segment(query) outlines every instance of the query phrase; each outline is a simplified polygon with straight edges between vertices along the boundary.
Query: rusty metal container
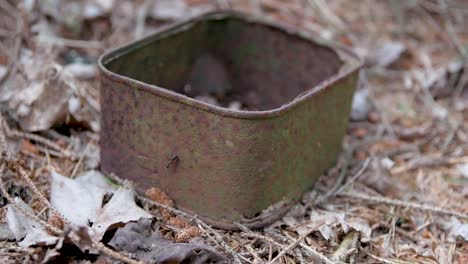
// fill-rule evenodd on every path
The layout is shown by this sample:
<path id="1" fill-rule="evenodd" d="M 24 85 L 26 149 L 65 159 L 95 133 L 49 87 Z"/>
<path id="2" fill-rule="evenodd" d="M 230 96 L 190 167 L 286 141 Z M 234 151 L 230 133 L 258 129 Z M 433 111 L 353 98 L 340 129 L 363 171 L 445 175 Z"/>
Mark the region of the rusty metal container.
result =
<path id="1" fill-rule="evenodd" d="M 101 57 L 99 63 L 102 77 L 101 100 L 102 109 L 101 162 L 103 170 L 134 181 L 138 190 L 157 186 L 169 195 L 180 209 L 195 214 L 217 227 L 231 229 L 239 222 L 254 228 L 263 226 L 281 217 L 292 202 L 297 201 L 305 191 L 312 187 L 317 178 L 336 161 L 347 124 L 353 93 L 357 82 L 360 60 L 346 50 L 283 26 L 252 17 L 232 12 L 215 12 L 167 27 L 153 35 L 107 53 Z M 251 111 L 233 110 L 191 98 L 190 84 L 198 92 L 218 93 L 220 89 L 249 106 Z M 197 63 L 204 58 L 211 58 L 212 63 Z"/>

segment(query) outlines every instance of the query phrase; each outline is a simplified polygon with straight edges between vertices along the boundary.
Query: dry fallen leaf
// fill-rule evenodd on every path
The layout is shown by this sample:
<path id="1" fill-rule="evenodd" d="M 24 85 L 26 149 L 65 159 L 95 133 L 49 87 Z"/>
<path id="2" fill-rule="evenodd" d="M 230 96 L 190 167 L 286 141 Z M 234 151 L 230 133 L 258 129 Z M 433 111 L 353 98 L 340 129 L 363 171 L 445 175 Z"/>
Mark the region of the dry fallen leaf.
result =
<path id="1" fill-rule="evenodd" d="M 452 217 L 450 221 L 445 226 L 446 230 L 449 232 L 448 237 L 448 241 L 451 242 L 455 242 L 458 240 L 456 239 L 461 239 L 465 241 L 468 241 L 468 223 L 461 223 L 457 218 L 453 217 Z"/>
<path id="2" fill-rule="evenodd" d="M 372 230 L 370 226 L 368 221 L 364 219 L 356 217 L 351 217 L 345 221 L 346 225 L 349 225 L 350 228 L 355 230 L 361 233 L 362 238 L 364 241 L 362 242 L 369 241 L 371 238 Z M 342 225 L 344 231 L 347 232 L 348 227 L 347 229 L 346 227 Z"/>
<path id="3" fill-rule="evenodd" d="M 464 163 L 466 164 L 460 164 L 456 166 L 457 169 L 463 177 L 468 178 L 468 163 Z"/>
<path id="4" fill-rule="evenodd" d="M 406 49 L 404 43 L 395 41 L 387 41 L 378 44 L 371 52 L 369 59 L 371 63 L 379 67 L 387 67 L 399 59 L 400 57 Z"/>
<path id="5" fill-rule="evenodd" d="M 366 120 L 370 111 L 371 111 L 372 107 L 368 97 L 369 97 L 369 91 L 366 89 L 361 89 L 355 92 L 352 103 L 351 118 L 354 121 L 359 121 Z"/>
<path id="6" fill-rule="evenodd" d="M 101 240 L 102 237 L 107 230 L 117 224 L 123 224 L 127 223 L 131 221 L 135 221 L 141 218 L 153 218 L 153 215 L 152 215 L 141 208 L 137 206 L 134 200 L 135 196 L 135 192 L 132 190 L 124 188 L 120 188 L 120 189 L 116 191 L 111 199 L 104 207 L 98 216 L 92 227 L 92 238 L 96 240 Z"/>
<path id="7" fill-rule="evenodd" d="M 406 50 L 405 44 L 401 42 L 397 41 L 379 40 L 381 41 L 369 40 L 358 46 L 354 46 L 354 51 L 367 61 L 367 65 L 375 67 L 385 68 L 396 62 Z"/>
<path id="8" fill-rule="evenodd" d="M 160 189 L 156 187 L 152 187 L 152 188 L 146 190 L 145 193 L 148 198 L 156 202 L 166 206 L 173 207 L 175 203 L 171 200 L 169 196 Z M 159 208 L 159 210 L 164 220 L 170 220 L 172 216 L 171 215 L 171 214 L 167 209 L 163 208 Z"/>
<path id="9" fill-rule="evenodd" d="M 193 226 L 182 229 L 180 232 L 179 232 L 176 234 L 175 239 L 176 242 L 187 242 L 192 238 L 201 236 L 203 233 L 203 231 L 197 227 Z"/>
<path id="10" fill-rule="evenodd" d="M 88 227 L 92 238 L 99 241 L 107 230 L 115 225 L 124 224 L 130 221 L 135 221 L 141 218 L 154 218 L 151 214 L 136 205 L 134 198 L 135 194 L 133 190 L 125 188 L 121 188 L 117 191 L 110 185 L 102 174 L 96 171 L 88 171 L 75 179 L 71 179 L 52 171 L 51 186 L 51 204 L 67 219 L 73 224 L 80 227 Z M 105 194 L 114 192 L 114 194 L 108 203 L 103 206 L 103 199 Z"/>
<path id="11" fill-rule="evenodd" d="M 10 229 L 13 233 L 16 239 L 19 243 L 17 244 L 22 247 L 28 247 L 34 245 L 52 245 L 56 243 L 58 239 L 57 237 L 49 235 L 45 227 L 39 223 L 31 219 L 20 211 L 15 208 L 11 205 L 8 205 L 8 210 L 6 216 L 7 222 Z M 33 210 L 29 206 L 25 204 L 21 198 L 14 198 L 18 205 L 32 214 L 34 214 Z"/>
<path id="12" fill-rule="evenodd" d="M 18 122 L 22 130 L 34 132 L 42 131 L 69 121 L 71 117 L 85 127 L 88 127 L 95 131 L 99 131 L 98 118 L 98 103 L 90 96 L 89 87 L 78 79 L 94 79 L 97 73 L 97 66 L 93 64 L 74 63 L 63 66 L 56 62 L 55 53 L 38 48 L 35 53 L 25 48 L 21 49 L 19 61 L 22 65 L 24 74 L 11 75 L 0 87 L 0 103 L 8 112 L 11 118 Z"/>
<path id="13" fill-rule="evenodd" d="M 95 221 L 102 206 L 103 198 L 107 190 L 98 185 L 96 185 L 92 182 L 87 182 L 86 179 L 92 179 L 88 176 L 84 179 L 71 179 L 52 171 L 51 176 L 51 184 L 50 199 L 52 206 L 56 208 L 63 216 L 74 224 L 80 226 L 88 226 Z M 94 179 L 98 177 L 98 175 L 94 175 Z"/>
<path id="14" fill-rule="evenodd" d="M 124 251 L 133 254 L 140 260 L 146 263 L 171 263 L 175 264 L 188 263 L 194 264 L 211 263 L 227 263 L 225 258 L 206 245 L 200 245 L 189 243 L 174 243 L 162 237 L 157 231 L 153 231 L 152 224 L 150 219 L 141 219 L 137 222 L 132 222 L 117 230 L 113 238 L 108 244 L 117 250 Z"/>
<path id="15" fill-rule="evenodd" d="M 295 230 L 299 235 L 303 235 L 309 233 L 312 227 L 317 229 L 324 239 L 329 240 L 338 237 L 333 227 L 340 226 L 344 232 L 348 232 L 352 229 L 357 231 L 361 233 L 363 239 L 370 239 L 371 237 L 372 231 L 369 224 L 367 220 L 357 217 L 349 217 L 348 219 L 344 213 L 340 213 L 324 211 L 312 211 L 310 216 L 310 220 L 307 222 L 292 220 L 291 216 L 282 218 L 284 222 Z"/>
<path id="16" fill-rule="evenodd" d="M 92 79 L 96 77 L 98 73 L 97 65 L 95 64 L 87 64 L 79 62 L 75 62 L 77 63 L 73 63 L 66 65 L 63 69 L 64 73 L 68 74 L 76 78 L 81 79 Z"/>

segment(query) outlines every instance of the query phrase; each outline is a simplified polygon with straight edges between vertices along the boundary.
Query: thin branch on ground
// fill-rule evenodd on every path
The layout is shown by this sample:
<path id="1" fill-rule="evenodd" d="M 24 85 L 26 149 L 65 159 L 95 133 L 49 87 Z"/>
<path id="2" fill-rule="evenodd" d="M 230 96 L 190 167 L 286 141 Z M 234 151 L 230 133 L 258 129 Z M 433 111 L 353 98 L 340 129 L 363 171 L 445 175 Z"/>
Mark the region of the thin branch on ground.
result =
<path id="1" fill-rule="evenodd" d="M 270 244 L 275 246 L 279 248 L 280 249 L 284 249 L 286 246 L 278 242 L 272 238 L 268 236 L 260 234 L 251 230 L 244 225 L 243 225 L 239 223 L 235 223 L 244 233 L 240 235 L 244 235 L 250 237 L 256 238 L 269 242 Z"/>
<path id="2" fill-rule="evenodd" d="M 56 143 L 46 138 L 36 134 L 20 131 L 11 128 L 6 122 L 2 116 L 0 116 L 0 121 L 2 126 L 3 126 L 5 133 L 6 136 L 9 137 L 25 139 L 34 141 L 41 144 L 45 146 L 53 149 L 61 153 L 64 157 L 68 158 L 72 158 L 73 154 Z"/>
<path id="3" fill-rule="evenodd" d="M 363 252 L 372 258 L 376 260 L 382 262 L 380 263 L 391 264 L 414 264 L 411 262 L 397 260 L 399 261 L 396 261 L 387 259 L 376 256 L 365 250 L 362 250 Z"/>
<path id="4" fill-rule="evenodd" d="M 452 157 L 446 158 L 442 154 L 435 156 L 436 155 L 430 156 L 424 156 L 418 157 L 408 162 L 401 166 L 390 169 L 392 174 L 397 174 L 412 170 L 428 167 L 445 166 L 460 164 L 468 163 L 468 156 L 456 157 Z"/>
<path id="5" fill-rule="evenodd" d="M 175 208 L 161 204 L 139 194 L 137 194 L 138 199 L 145 203 L 161 208 L 165 209 L 174 214 L 178 215 L 196 222 L 202 230 L 208 237 L 221 246 L 236 259 L 241 259 L 248 263 L 252 262 L 239 254 L 233 249 L 223 241 L 220 241 L 216 238 L 223 237 L 210 226 L 199 219 L 195 216 L 189 214 Z M 121 179 L 117 176 L 112 173 L 107 176 L 121 185 L 126 185 L 129 183 L 126 181 Z M 208 230 L 215 235 L 214 239 L 207 231 Z"/>
<path id="6" fill-rule="evenodd" d="M 362 166 L 350 179 L 335 192 L 334 193 L 333 195 L 337 195 L 335 194 L 340 193 L 343 191 L 356 181 L 366 170 L 368 167 L 370 163 L 371 159 L 369 159 L 369 158 L 365 160 Z"/>
<path id="7" fill-rule="evenodd" d="M 63 46 L 74 48 L 93 49 L 101 49 L 103 48 L 103 44 L 101 42 L 95 41 L 80 40 L 68 39 L 57 37 L 47 36 L 41 35 L 34 38 L 37 42 L 41 43 L 45 43 L 54 45 Z"/>
<path id="8" fill-rule="evenodd" d="M 243 263 L 239 260 L 243 260 L 243 261 L 248 263 L 252 263 L 253 262 L 237 253 L 235 250 L 228 245 L 226 243 L 220 234 L 217 232 L 210 226 L 200 220 L 196 218 L 194 218 L 200 229 L 211 239 L 219 245 L 223 247 L 226 251 L 232 255 L 234 259 L 240 263 Z M 210 232 L 215 236 L 213 237 L 208 233 Z"/>
<path id="9" fill-rule="evenodd" d="M 330 264 L 338 264 L 316 250 L 312 248 L 303 242 L 302 240 L 306 237 L 317 228 L 312 228 L 311 231 L 301 236 L 297 239 L 293 241 L 293 238 L 288 235 L 286 235 L 289 240 L 294 242 L 287 247 L 287 248 L 280 252 L 280 255 L 282 251 L 284 255 L 288 250 L 292 249 L 288 247 L 290 247 L 294 248 L 297 244 L 303 248 L 313 255 L 315 257 L 319 258 L 323 263 Z M 273 260 L 269 262 L 269 263 L 273 263 Z M 279 255 L 278 253 L 277 258 Z"/>
<path id="10" fill-rule="evenodd" d="M 93 139 L 90 139 L 85 148 L 81 154 L 78 160 L 78 161 L 74 167 L 70 175 L 70 178 L 74 178 L 82 162 L 88 151 L 90 146 L 93 142 Z"/>
<path id="11" fill-rule="evenodd" d="M 40 200 L 43 203 L 64 223 L 71 227 L 71 222 L 67 219 L 55 209 L 45 197 L 43 193 L 39 190 L 21 165 L 19 161 L 15 160 L 9 152 L 5 137 L 3 124 L 0 121 L 0 142 L 2 147 L 0 161 L 0 189 L 8 201 L 10 205 L 28 217 L 41 224 L 57 235 L 61 236 L 64 235 L 64 230 L 58 228 L 41 219 L 34 214 L 29 212 L 19 205 L 8 192 L 3 181 L 4 169 L 8 168 L 14 172 L 17 172 L 26 181 L 33 192 Z M 91 240 L 91 246 L 95 249 L 117 260 L 119 260 L 129 264 L 143 264 L 142 262 L 134 260 L 126 256 L 107 247 L 100 242 Z M 78 244 L 82 239 L 75 233 L 72 230 L 68 235 L 72 241 Z"/>
<path id="12" fill-rule="evenodd" d="M 421 210 L 436 213 L 445 215 L 449 215 L 457 217 L 461 219 L 468 219 L 468 214 L 461 213 L 438 207 L 421 203 L 417 203 L 400 200 L 383 197 L 371 196 L 366 194 L 351 192 L 346 192 L 344 193 L 340 193 L 336 195 L 340 196 L 347 197 L 355 199 L 362 200 L 370 202 L 379 203 L 396 206 Z"/>
<path id="13" fill-rule="evenodd" d="M 347 172 L 348 172 L 348 167 L 350 163 L 354 149 L 349 147 L 345 150 L 344 159 L 343 163 L 341 167 L 340 173 L 337 180 L 335 182 L 334 186 L 330 189 L 324 195 L 317 198 L 314 202 L 315 205 L 319 205 L 327 200 L 334 195 L 343 182 Z"/>

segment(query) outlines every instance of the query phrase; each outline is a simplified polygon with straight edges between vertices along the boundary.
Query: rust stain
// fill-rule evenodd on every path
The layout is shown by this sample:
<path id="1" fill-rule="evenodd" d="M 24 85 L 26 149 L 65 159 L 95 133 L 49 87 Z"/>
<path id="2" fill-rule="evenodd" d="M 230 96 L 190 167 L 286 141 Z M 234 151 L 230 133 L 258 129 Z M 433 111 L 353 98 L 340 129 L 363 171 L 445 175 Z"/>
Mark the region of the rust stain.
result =
<path id="1" fill-rule="evenodd" d="M 341 148 L 341 141 L 345 132 L 360 61 L 345 49 L 321 45 L 313 39 L 283 26 L 233 12 L 216 12 L 186 21 L 162 30 L 154 35 L 103 55 L 98 63 L 102 74 L 101 103 L 102 107 L 101 162 L 103 170 L 134 181 L 139 189 L 143 190 L 156 186 L 168 194 L 178 207 L 208 221 L 215 226 L 228 229 L 236 228 L 234 222 L 239 221 L 251 227 L 261 227 L 276 220 L 288 210 L 291 201 L 299 199 L 303 192 L 312 187 L 319 175 L 333 164 Z M 198 58 L 207 54 L 218 60 L 214 65 L 224 65 L 230 83 L 226 87 L 253 111 L 239 111 L 208 104 L 186 96 L 184 90 Z M 220 82 L 215 75 L 206 79 L 197 77 L 197 85 L 208 87 Z M 337 49 L 355 63 L 345 71 L 339 69 L 348 61 L 338 56 Z M 276 203 L 282 203 L 268 212 L 263 211 Z M 208 64 L 206 69 L 194 72 L 212 72 Z"/>

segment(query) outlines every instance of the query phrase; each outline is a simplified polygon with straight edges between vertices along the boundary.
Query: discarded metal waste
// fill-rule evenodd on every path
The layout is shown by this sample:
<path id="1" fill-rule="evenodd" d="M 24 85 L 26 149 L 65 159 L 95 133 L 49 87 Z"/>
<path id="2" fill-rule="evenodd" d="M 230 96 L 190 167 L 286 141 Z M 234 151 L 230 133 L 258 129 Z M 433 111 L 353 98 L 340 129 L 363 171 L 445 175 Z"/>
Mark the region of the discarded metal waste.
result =
<path id="1" fill-rule="evenodd" d="M 168 194 L 182 210 L 195 214 L 217 227 L 228 229 L 236 228 L 235 221 L 256 229 L 274 221 L 285 213 L 292 202 L 298 199 L 337 158 L 347 124 L 353 94 L 357 81 L 361 61 L 347 50 L 273 23 L 254 17 L 231 12 L 217 12 L 204 15 L 166 28 L 151 36 L 105 54 L 99 59 L 102 76 L 101 100 L 102 110 L 101 157 L 103 170 L 134 181 L 141 191 L 156 185 Z"/>

